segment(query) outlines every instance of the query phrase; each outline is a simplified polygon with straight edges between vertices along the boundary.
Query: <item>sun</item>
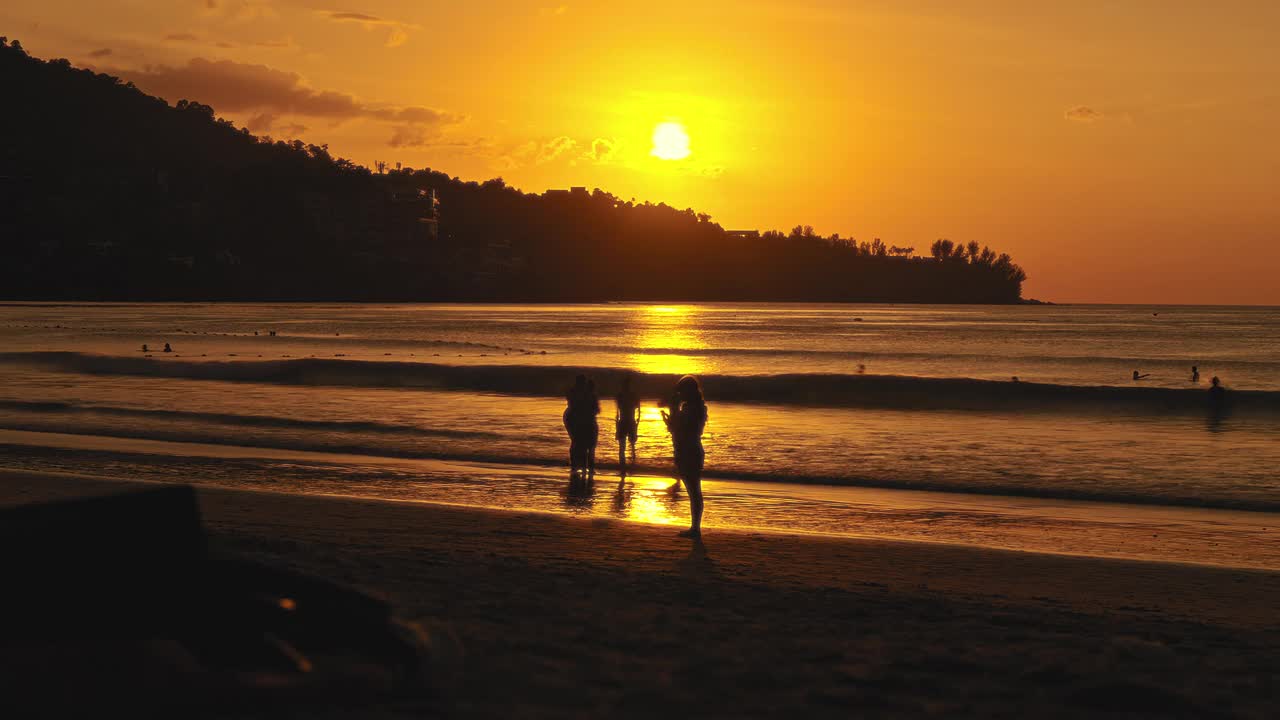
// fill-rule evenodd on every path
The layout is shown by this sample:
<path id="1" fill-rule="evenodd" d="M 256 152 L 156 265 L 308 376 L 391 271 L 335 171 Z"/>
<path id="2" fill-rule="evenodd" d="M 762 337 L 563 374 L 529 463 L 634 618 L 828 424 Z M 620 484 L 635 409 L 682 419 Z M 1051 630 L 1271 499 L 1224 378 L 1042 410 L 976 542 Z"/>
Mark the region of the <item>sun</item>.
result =
<path id="1" fill-rule="evenodd" d="M 652 139 L 653 147 L 650 154 L 662 160 L 681 160 L 691 155 L 689 135 L 683 125 L 678 122 L 668 121 L 657 124 L 653 132 Z"/>

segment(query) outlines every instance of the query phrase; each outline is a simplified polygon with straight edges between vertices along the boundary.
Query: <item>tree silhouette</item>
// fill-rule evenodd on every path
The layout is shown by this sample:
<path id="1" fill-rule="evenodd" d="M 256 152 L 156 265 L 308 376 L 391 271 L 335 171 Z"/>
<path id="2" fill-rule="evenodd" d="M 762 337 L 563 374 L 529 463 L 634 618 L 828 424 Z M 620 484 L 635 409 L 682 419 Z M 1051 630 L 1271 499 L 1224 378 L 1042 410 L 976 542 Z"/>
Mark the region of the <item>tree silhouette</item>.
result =
<path id="1" fill-rule="evenodd" d="M 523 193 L 498 178 L 467 182 L 435 170 L 376 163 L 377 173 L 331 154 L 327 146 L 255 137 L 196 100 L 184 99 L 172 106 L 112 77 L 73 67 L 64 60 L 41 62 L 8 40 L 0 42 L 0 70 L 7 102 L 0 117 L 0 233 L 5 239 L 0 285 L 9 298 L 160 299 L 509 300 L 542 301 L 624 299 L 949 302 L 1016 303 L 1026 274 L 1007 256 L 972 242 L 965 246 L 939 239 L 929 249 L 934 262 L 917 261 L 913 248 L 818 234 L 810 224 L 748 237 L 728 233 L 706 213 L 617 197 L 603 190 Z"/>

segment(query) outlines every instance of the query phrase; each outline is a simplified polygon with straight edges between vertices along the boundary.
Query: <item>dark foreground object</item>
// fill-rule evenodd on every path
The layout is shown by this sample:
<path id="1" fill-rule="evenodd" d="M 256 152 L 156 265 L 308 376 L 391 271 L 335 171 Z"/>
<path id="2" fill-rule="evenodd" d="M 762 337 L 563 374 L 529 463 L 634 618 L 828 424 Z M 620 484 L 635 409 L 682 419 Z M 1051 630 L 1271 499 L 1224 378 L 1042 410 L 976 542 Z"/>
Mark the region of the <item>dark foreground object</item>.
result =
<path id="1" fill-rule="evenodd" d="M 2 624 L 5 641 L 0 648 L 0 693 L 8 707 L 39 715 L 170 710 L 187 715 L 283 703 L 294 707 L 312 702 L 359 701 L 401 690 L 422 688 L 430 669 L 429 637 L 418 626 L 395 619 L 386 603 L 326 580 L 208 553 L 194 490 L 176 486 L 111 496 L 18 507 L 0 511 L 0 559 L 5 572 Z"/>
<path id="2" fill-rule="evenodd" d="M 1025 718 L 1074 720 L 1078 718 L 1278 718 L 1280 691 L 1280 572 L 1015 552 L 942 544 L 754 533 L 710 526 L 701 545 L 676 536 L 673 527 L 441 506 L 201 488 L 199 495 L 210 548 L 384 592 L 399 614 L 433 627 L 442 617 L 466 644 L 466 670 L 444 691 L 367 694 L 349 703 L 279 703 L 223 714 L 252 719 L 547 718 Z M 124 483 L 0 469 L 0 505 L 113 491 Z M 0 718 L 25 717 L 8 709 L 0 697 Z M 84 706 L 95 710 L 93 693 L 83 692 Z M 608 502 L 598 487 L 594 502 Z"/>

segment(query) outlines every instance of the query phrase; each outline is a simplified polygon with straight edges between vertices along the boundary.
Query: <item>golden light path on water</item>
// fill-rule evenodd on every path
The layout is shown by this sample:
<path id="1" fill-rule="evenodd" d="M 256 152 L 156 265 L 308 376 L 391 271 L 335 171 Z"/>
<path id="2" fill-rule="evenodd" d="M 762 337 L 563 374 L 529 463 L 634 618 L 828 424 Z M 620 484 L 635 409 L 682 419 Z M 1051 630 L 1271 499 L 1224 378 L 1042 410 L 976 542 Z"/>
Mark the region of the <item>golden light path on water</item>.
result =
<path id="1" fill-rule="evenodd" d="M 706 358 L 684 354 L 651 352 L 665 350 L 704 350 L 707 345 L 698 322 L 697 307 L 685 305 L 652 305 L 637 309 L 639 332 L 632 347 L 651 351 L 630 354 L 627 359 L 631 368 L 644 374 L 699 374 L 707 371 Z"/>

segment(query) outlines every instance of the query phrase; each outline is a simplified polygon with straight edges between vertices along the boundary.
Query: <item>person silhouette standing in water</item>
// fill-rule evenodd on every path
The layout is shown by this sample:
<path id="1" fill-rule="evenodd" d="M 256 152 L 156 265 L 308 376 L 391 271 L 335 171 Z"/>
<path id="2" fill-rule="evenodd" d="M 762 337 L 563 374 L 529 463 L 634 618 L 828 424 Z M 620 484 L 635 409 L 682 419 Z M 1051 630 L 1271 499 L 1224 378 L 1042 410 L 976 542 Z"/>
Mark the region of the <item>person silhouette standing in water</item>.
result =
<path id="1" fill-rule="evenodd" d="M 1213 376 L 1211 380 L 1211 386 L 1209 389 L 1209 394 L 1211 407 L 1216 410 L 1220 410 L 1225 406 L 1226 392 L 1218 376 Z"/>
<path id="2" fill-rule="evenodd" d="M 676 467 L 680 478 L 689 494 L 691 507 L 691 528 L 680 533 L 681 537 L 700 538 L 704 501 L 701 485 L 701 478 L 705 457 L 702 438 L 708 416 L 707 407 L 698 380 L 692 376 L 685 376 L 677 383 L 669 412 L 663 411 L 662 416 L 671 434 Z"/>
<path id="3" fill-rule="evenodd" d="M 586 451 L 586 460 L 588 477 L 593 480 L 595 473 L 595 458 L 598 441 L 598 422 L 597 418 L 601 410 L 597 391 L 594 380 L 588 379 L 587 383 L 586 404 L 584 410 L 584 415 L 581 428 L 582 438 Z"/>
<path id="4" fill-rule="evenodd" d="M 636 462 L 636 444 L 638 437 L 638 425 L 640 418 L 640 399 L 632 389 L 631 376 L 626 374 L 622 380 L 622 385 L 621 389 L 615 398 L 616 406 L 616 413 L 615 420 L 620 472 L 621 478 L 625 479 L 627 472 L 626 449 L 629 441 L 632 465 Z"/>
<path id="5" fill-rule="evenodd" d="M 570 439 L 571 473 L 575 475 L 582 472 L 594 474 L 594 463 L 592 457 L 598 431 L 596 416 L 599 412 L 599 404 L 593 384 L 582 374 L 575 377 L 575 383 L 566 394 L 567 406 L 563 414 L 563 422 Z"/>
<path id="6" fill-rule="evenodd" d="M 583 450 L 579 441 L 581 434 L 579 430 L 586 400 L 587 380 L 585 375 L 580 374 L 575 377 L 574 385 L 566 392 L 567 404 L 562 416 L 562 421 L 570 440 L 570 456 L 571 474 L 576 475 L 585 465 L 582 458 Z"/>

